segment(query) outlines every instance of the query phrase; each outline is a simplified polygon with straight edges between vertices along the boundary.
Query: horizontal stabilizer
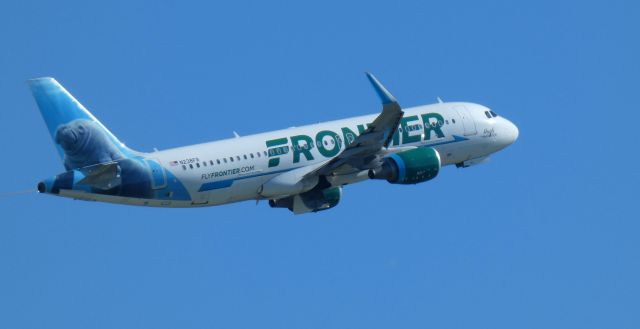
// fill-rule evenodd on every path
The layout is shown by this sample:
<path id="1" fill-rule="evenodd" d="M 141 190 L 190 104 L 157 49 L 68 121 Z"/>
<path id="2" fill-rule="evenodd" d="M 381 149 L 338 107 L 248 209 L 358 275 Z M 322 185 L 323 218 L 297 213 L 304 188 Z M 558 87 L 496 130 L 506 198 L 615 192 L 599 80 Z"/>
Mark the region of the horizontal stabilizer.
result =
<path id="1" fill-rule="evenodd" d="M 80 171 L 86 176 L 81 180 L 77 183 L 83 185 L 88 185 L 94 188 L 102 190 L 108 190 L 121 185 L 121 180 L 120 169 L 117 162 L 112 162 L 110 163 L 100 164 L 80 169 Z"/>

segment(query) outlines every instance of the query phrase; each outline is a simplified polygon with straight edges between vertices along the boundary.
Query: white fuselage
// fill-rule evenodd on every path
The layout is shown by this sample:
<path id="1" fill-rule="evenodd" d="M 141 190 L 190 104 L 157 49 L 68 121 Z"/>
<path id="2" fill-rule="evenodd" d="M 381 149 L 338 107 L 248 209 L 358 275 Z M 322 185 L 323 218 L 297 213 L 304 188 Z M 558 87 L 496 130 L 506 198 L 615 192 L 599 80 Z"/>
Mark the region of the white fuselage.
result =
<path id="1" fill-rule="evenodd" d="M 217 205 L 246 200 L 257 200 L 266 198 L 259 193 L 262 185 L 276 175 L 300 167 L 323 163 L 333 157 L 337 148 L 344 149 L 345 139 L 349 140 L 360 132 L 378 116 L 373 114 L 346 119 L 315 124 L 160 151 L 144 155 L 148 158 L 157 161 L 170 175 L 163 174 L 166 179 L 178 179 L 189 192 L 192 200 L 152 200 L 79 193 L 75 191 L 67 191 L 68 196 L 85 199 L 140 205 L 170 207 L 192 207 Z M 472 163 L 506 147 L 517 138 L 518 130 L 511 122 L 499 116 L 494 117 L 486 113 L 489 109 L 481 105 L 470 103 L 439 103 L 405 109 L 404 117 L 389 149 L 425 146 L 434 148 L 438 151 L 443 165 Z M 335 186 L 354 183 L 368 179 L 365 171 L 341 176 L 337 175 L 327 179 Z M 440 116 L 443 122 L 433 116 L 423 116 L 434 113 Z M 268 141 L 278 141 L 269 145 Z M 308 145 L 309 139 L 314 145 Z"/>

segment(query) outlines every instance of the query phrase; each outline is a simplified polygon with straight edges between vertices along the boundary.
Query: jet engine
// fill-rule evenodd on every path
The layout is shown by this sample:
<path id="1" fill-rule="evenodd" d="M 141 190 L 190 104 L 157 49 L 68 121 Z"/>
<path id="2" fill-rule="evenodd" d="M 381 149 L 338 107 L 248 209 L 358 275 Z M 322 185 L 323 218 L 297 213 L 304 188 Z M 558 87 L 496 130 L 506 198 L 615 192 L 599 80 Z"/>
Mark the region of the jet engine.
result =
<path id="1" fill-rule="evenodd" d="M 381 167 L 368 170 L 369 179 L 384 179 L 393 184 L 415 184 L 431 180 L 437 176 L 441 167 L 441 163 L 439 154 L 435 149 L 427 147 L 418 148 L 391 154 L 383 159 Z"/>

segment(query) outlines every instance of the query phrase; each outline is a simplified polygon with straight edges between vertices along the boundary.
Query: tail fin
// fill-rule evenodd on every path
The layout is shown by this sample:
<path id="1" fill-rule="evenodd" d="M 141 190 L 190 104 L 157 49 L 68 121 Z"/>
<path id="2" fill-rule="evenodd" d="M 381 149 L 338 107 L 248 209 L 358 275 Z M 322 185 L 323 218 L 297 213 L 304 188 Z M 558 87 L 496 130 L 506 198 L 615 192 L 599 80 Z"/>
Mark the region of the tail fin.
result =
<path id="1" fill-rule="evenodd" d="M 91 165 L 112 161 L 131 156 L 134 152 L 124 145 L 60 84 L 54 78 L 46 78 L 29 79 L 28 83 L 52 138 L 67 170 L 85 167 Z"/>

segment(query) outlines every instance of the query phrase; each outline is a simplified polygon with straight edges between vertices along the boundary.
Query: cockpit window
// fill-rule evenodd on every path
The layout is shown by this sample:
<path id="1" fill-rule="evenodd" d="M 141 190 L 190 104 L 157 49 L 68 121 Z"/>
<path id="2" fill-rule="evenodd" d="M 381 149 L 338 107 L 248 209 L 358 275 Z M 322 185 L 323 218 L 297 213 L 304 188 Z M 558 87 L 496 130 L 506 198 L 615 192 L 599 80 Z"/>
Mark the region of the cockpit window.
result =
<path id="1" fill-rule="evenodd" d="M 498 117 L 498 115 L 493 111 L 489 111 L 493 117 Z"/>
<path id="2" fill-rule="evenodd" d="M 489 112 L 490 111 L 485 111 L 484 114 L 485 114 L 487 118 L 492 118 L 492 117 Z"/>

